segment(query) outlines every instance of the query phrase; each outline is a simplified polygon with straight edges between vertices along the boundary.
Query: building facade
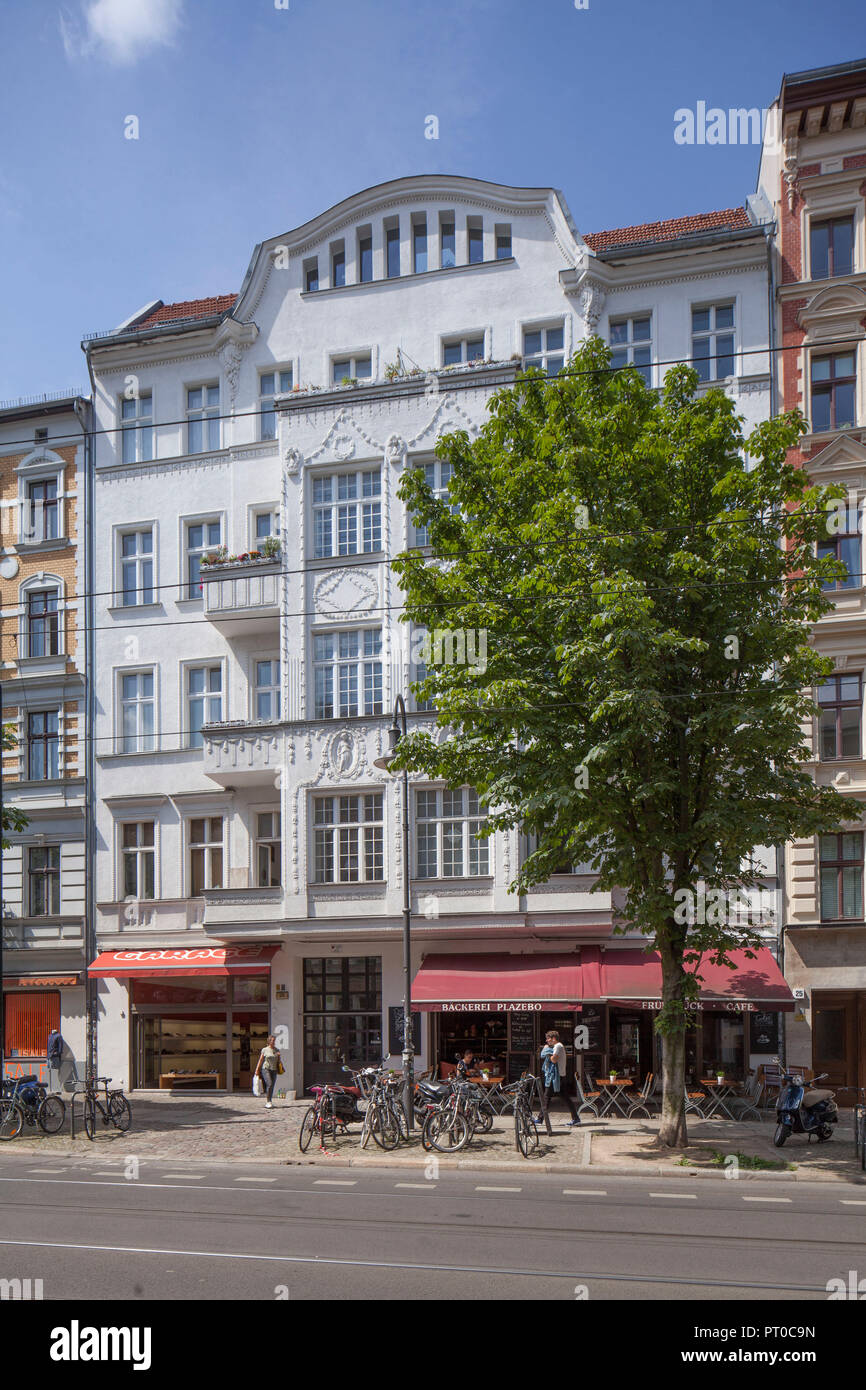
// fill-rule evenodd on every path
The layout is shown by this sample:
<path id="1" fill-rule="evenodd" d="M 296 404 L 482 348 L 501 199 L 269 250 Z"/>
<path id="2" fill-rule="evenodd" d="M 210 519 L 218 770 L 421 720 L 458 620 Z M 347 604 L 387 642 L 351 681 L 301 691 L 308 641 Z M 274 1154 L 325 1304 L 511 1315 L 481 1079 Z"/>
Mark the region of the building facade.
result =
<path id="1" fill-rule="evenodd" d="M 834 609 L 818 623 L 813 641 L 835 663 L 835 673 L 814 694 L 821 711 L 812 730 L 814 776 L 861 804 L 866 798 L 866 757 L 863 750 L 863 673 L 866 668 L 866 590 L 863 578 L 863 499 L 866 494 L 866 439 L 864 331 L 866 324 L 866 62 L 786 75 L 768 128 L 781 134 L 763 150 L 758 190 L 772 203 L 776 227 L 773 264 L 779 408 L 802 410 L 810 427 L 791 457 L 819 484 L 841 484 L 848 497 L 830 521 L 822 551 L 845 563 L 848 575 L 833 586 Z M 794 842 L 786 847 L 786 904 L 782 949 L 786 978 L 800 997 L 787 1031 L 788 1061 L 828 1073 L 833 1086 L 866 1086 L 866 925 L 863 901 L 863 825 L 853 817 L 842 833 Z"/>
<path id="2" fill-rule="evenodd" d="M 65 1040 L 65 1072 L 82 1076 L 86 1049 L 86 803 L 85 674 L 83 514 L 89 405 L 81 396 L 70 395 L 0 408 L 0 518 L 3 522 L 0 566 L 2 721 L 8 736 L 2 755 L 3 801 L 26 814 L 26 828 L 7 837 L 11 841 L 3 853 L 2 911 L 5 1069 L 11 1075 L 45 1071 L 47 1032 L 57 1027 Z"/>
<path id="3" fill-rule="evenodd" d="M 745 208 L 582 237 L 557 190 L 511 188 L 466 178 L 404 178 L 351 197 L 293 232 L 258 245 L 239 293 L 169 306 L 156 300 L 115 330 L 85 343 L 94 389 L 94 709 L 95 907 L 99 954 L 100 1069 L 134 1087 L 181 1086 L 245 1089 L 266 1032 L 279 1029 L 289 1091 L 340 1073 L 340 1066 L 399 1054 L 402 991 L 401 912 L 406 871 L 410 872 L 420 1065 L 448 1063 L 466 1043 L 510 1072 L 527 1063 L 544 1027 L 559 1025 L 568 1039 L 578 1012 L 588 1026 L 578 1065 L 654 1070 L 654 975 L 628 994 L 625 967 L 646 964 L 641 944 L 613 934 L 617 905 L 578 864 L 521 898 L 507 891 L 525 847 L 518 833 L 479 837 L 484 814 L 471 787 L 452 791 L 415 776 L 410 780 L 411 864 L 403 863 L 401 783 L 380 769 L 396 694 L 405 694 L 412 728 L 436 723 L 410 696 L 422 637 L 400 624 L 401 596 L 388 560 L 424 540 L 396 493 L 404 468 L 423 464 L 437 490 L 448 488 L 435 442 L 451 430 L 479 431 L 491 395 L 527 364 L 556 374 L 587 335 L 599 333 L 654 386 L 670 361 L 694 360 L 705 383 L 729 390 L 749 424 L 770 414 L 767 224 L 758 199 Z M 717 1064 L 742 1071 L 773 1044 L 780 995 L 774 982 L 762 999 L 707 998 L 693 1042 L 692 1072 Z M 765 853 L 765 897 L 775 892 L 775 856 Z"/>

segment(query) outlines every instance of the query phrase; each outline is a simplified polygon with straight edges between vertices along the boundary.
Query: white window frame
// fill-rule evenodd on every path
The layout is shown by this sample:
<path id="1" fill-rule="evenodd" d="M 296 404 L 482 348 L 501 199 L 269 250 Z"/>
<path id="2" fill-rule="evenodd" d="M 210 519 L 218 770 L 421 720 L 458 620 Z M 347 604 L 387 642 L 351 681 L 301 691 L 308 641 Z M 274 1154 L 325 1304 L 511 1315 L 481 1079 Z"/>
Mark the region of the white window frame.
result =
<path id="1" fill-rule="evenodd" d="M 229 883 L 229 876 L 227 846 L 227 830 L 228 818 L 223 809 L 215 813 L 204 812 L 185 815 L 183 826 L 185 890 L 185 896 L 190 898 L 194 896 L 193 885 L 192 855 L 195 850 L 200 849 L 204 851 L 205 878 L 204 891 L 223 888 Z M 210 830 L 210 823 L 215 819 L 221 819 L 222 836 L 220 840 L 209 840 L 193 843 L 191 836 L 193 822 L 202 820 L 208 823 L 208 834 Z M 220 883 L 214 884 L 213 861 L 214 850 L 221 854 L 221 864 Z"/>
<path id="2" fill-rule="evenodd" d="M 190 706 L 193 699 L 203 701 L 205 717 L 202 722 L 202 727 L 212 722 L 226 722 L 228 718 L 227 699 L 227 677 L 225 660 L 221 658 L 202 658 L 181 663 L 181 673 L 180 686 L 182 694 L 181 722 L 179 726 L 182 731 L 180 745 L 186 749 L 197 750 L 203 746 L 204 739 L 200 731 L 194 731 Z M 193 672 L 206 672 L 207 687 L 204 691 L 193 693 L 190 689 L 190 679 Z M 209 683 L 215 670 L 219 672 L 219 690 L 212 690 Z M 215 701 L 219 702 L 220 720 L 213 720 L 210 716 L 212 706 Z M 201 742 L 193 742 L 197 736 Z"/>
<path id="3" fill-rule="evenodd" d="M 219 380 L 211 379 L 196 383 L 189 383 L 184 386 L 186 441 L 186 454 L 195 457 L 219 451 L 222 446 L 222 392 Z M 193 450 L 191 446 L 191 425 L 200 421 L 202 425 L 202 449 Z M 201 407 L 190 406 L 190 394 L 195 391 L 201 391 L 203 395 L 203 403 Z M 214 390 L 218 393 L 216 406 L 207 403 L 207 392 Z M 215 420 L 217 444 L 210 444 L 211 429 L 209 424 Z M 205 446 L 205 437 L 208 441 Z"/>
<path id="4" fill-rule="evenodd" d="M 294 368 L 292 363 L 259 369 L 258 377 L 259 397 L 258 436 L 260 441 L 275 441 L 277 437 L 277 422 L 274 402 L 277 396 L 286 394 L 294 388 Z M 269 376 L 274 376 L 274 393 L 266 393 L 263 389 L 263 379 Z M 274 417 L 274 434 L 268 434 L 264 432 L 266 415 Z M 288 376 L 288 385 L 283 387 L 282 378 Z M 271 404 L 266 408 L 266 401 Z"/>
<path id="5" fill-rule="evenodd" d="M 250 683 L 250 717 L 252 721 L 280 722 L 282 716 L 282 673 L 279 652 L 256 651 L 251 658 Z M 258 714 L 258 701 L 260 692 L 265 691 L 276 697 L 276 713 L 270 717 Z M 261 686 L 258 683 L 258 665 L 266 662 L 276 666 L 276 685 Z"/>
<path id="6" fill-rule="evenodd" d="M 314 884 L 385 883 L 384 832 L 384 792 L 373 790 L 336 791 L 312 794 L 310 805 L 311 847 L 310 862 Z M 319 876 L 319 865 L 327 862 L 327 853 L 318 854 L 320 846 L 324 849 L 330 841 L 331 876 Z M 352 802 L 359 802 L 356 819 L 343 819 L 344 810 L 348 811 Z M 358 873 L 344 872 L 344 865 L 354 852 Z M 319 804 L 325 809 L 330 801 L 330 819 L 317 821 Z M 377 818 L 367 819 L 367 809 L 379 812 Z M 379 797 L 379 806 L 368 806 L 368 799 Z M 373 831 L 372 839 L 361 833 L 363 829 Z M 381 860 L 380 870 L 377 874 L 377 859 Z"/>
<path id="7" fill-rule="evenodd" d="M 729 380 L 737 375 L 738 330 L 739 308 L 737 297 L 720 295 L 717 299 L 693 301 L 689 305 L 689 364 L 699 371 L 698 362 L 709 364 L 710 377 L 700 380 L 699 385 L 708 386 L 716 382 Z M 716 339 L 729 336 L 732 340 L 732 373 L 723 376 L 718 373 L 718 358 L 729 354 L 718 354 Z M 693 314 L 706 310 L 711 313 L 710 326 L 707 330 L 693 330 Z M 716 311 L 720 308 L 731 308 L 733 321 L 731 326 L 716 328 Z M 696 341 L 709 342 L 710 352 L 708 358 L 694 359 L 694 345 Z"/>
<path id="8" fill-rule="evenodd" d="M 474 331 L 468 331 L 461 334 L 443 335 L 440 339 L 440 359 L 442 367 L 453 367 L 486 360 L 488 353 L 489 331 L 485 329 Z M 458 347 L 460 354 L 459 362 L 445 363 L 446 351 Z M 474 352 L 470 354 L 469 344 L 481 341 L 481 357 Z"/>
<path id="9" fill-rule="evenodd" d="M 566 318 L 558 318 L 521 323 L 520 328 L 521 357 L 524 369 L 531 367 L 539 367 L 547 376 L 551 375 L 550 366 L 551 359 L 563 359 L 559 372 L 565 368 L 568 358 L 566 332 Z M 540 333 L 542 337 L 541 352 L 528 354 L 526 350 L 526 336 L 531 333 Z M 552 331 L 560 331 L 562 335 L 562 347 L 558 349 L 548 347 L 548 334 Z"/>
<path id="10" fill-rule="evenodd" d="M 148 755 L 159 751 L 159 709 L 157 668 L 154 664 L 115 668 L 115 694 L 114 745 L 116 755 L 139 756 Z M 124 731 L 124 710 L 129 703 L 139 711 L 149 705 L 152 710 L 152 732 L 142 734 L 140 716 L 136 716 L 135 748 L 126 749 L 124 745 L 127 737 Z M 124 678 L 148 675 L 152 677 L 152 695 L 146 698 L 139 696 L 127 702 L 123 693 Z M 151 747 L 141 747 L 142 741 L 151 740 Z"/>
<path id="11" fill-rule="evenodd" d="M 382 515 L 383 471 L 380 463 L 369 467 L 323 472 L 311 476 L 310 492 L 311 520 L 310 534 L 313 559 L 335 559 L 344 557 L 376 554 L 383 550 L 383 519 Z M 316 553 L 318 516 L 326 512 L 330 515 L 330 548 L 321 554 Z M 355 476 L 355 496 L 339 498 L 342 480 Z M 346 536 L 354 532 L 355 549 L 341 547 L 341 522 L 346 522 Z M 316 501 L 316 489 L 326 482 L 330 482 L 331 499 L 324 502 Z M 378 490 L 365 493 L 366 478 L 378 480 Z M 378 544 L 372 545 L 378 529 Z M 368 533 L 371 541 L 370 545 L 365 544 Z M 378 528 L 374 523 L 378 517 Z"/>
<path id="12" fill-rule="evenodd" d="M 413 821 L 415 832 L 415 853 L 414 874 L 419 879 L 452 881 L 462 879 L 489 878 L 493 873 L 490 838 L 478 839 L 471 828 L 483 826 L 488 819 L 477 802 L 477 793 L 467 786 L 451 789 L 437 786 L 413 787 Z M 460 826 L 460 854 L 461 872 L 445 874 L 446 827 Z M 432 827 L 436 873 L 422 872 L 421 863 L 422 833 L 426 827 Z M 421 796 L 426 798 L 435 797 L 435 815 L 422 814 L 419 808 Z M 453 808 L 446 814 L 446 798 L 461 795 L 461 807 L 458 815 Z M 471 795 L 476 797 L 476 809 L 473 813 Z M 473 853 L 477 856 L 475 868 L 471 867 Z M 429 833 L 422 838 L 429 843 Z"/>
<path id="13" fill-rule="evenodd" d="M 654 314 L 649 310 L 610 315 L 608 323 L 608 344 L 612 356 L 625 354 L 625 362 L 612 365 L 614 370 L 627 366 L 634 366 L 641 376 L 646 371 L 650 380 L 643 379 L 650 389 L 655 383 Z M 649 338 L 635 340 L 634 335 L 634 323 L 649 320 Z M 624 324 L 627 325 L 627 339 L 621 342 L 613 343 L 613 329 Z M 634 356 L 636 350 L 649 350 L 649 363 L 635 362 Z"/>
<path id="14" fill-rule="evenodd" d="M 337 720 L 358 717 L 374 717 L 384 713 L 384 686 L 383 637 L 381 625 L 367 626 L 312 631 L 312 719 Z M 329 673 L 330 701 L 331 713 L 318 713 L 319 671 Z M 340 653 L 341 639 L 357 637 L 358 653 L 344 656 Z M 319 640 L 332 640 L 332 655 L 327 659 L 317 655 Z M 343 699 L 344 681 L 343 672 L 347 675 L 348 689 L 354 688 L 357 708 L 352 709 L 352 701 Z M 367 637 L 378 638 L 378 652 L 367 651 Z M 367 701 L 368 688 L 378 692 L 380 698 Z"/>
<path id="15" fill-rule="evenodd" d="M 203 600 L 203 591 L 198 593 L 194 592 L 195 587 L 190 580 L 190 556 L 196 554 L 200 557 L 213 551 L 226 544 L 226 521 L 224 512 L 213 512 L 192 516 L 181 516 L 180 527 L 181 580 L 180 591 L 181 600 L 198 601 Z M 218 542 L 192 548 L 189 543 L 189 532 L 191 527 L 200 525 L 206 527 L 218 523 L 220 538 Z"/>
<path id="16" fill-rule="evenodd" d="M 138 523 L 116 527 L 114 548 L 116 576 L 115 589 L 115 605 L 127 611 L 155 605 L 158 601 L 157 564 L 157 525 L 155 521 L 143 521 Z M 131 536 L 141 537 L 149 532 L 151 539 L 151 552 L 137 550 L 133 556 L 124 556 L 123 551 L 124 538 Z M 125 565 L 132 564 L 136 573 L 135 603 L 125 603 L 126 590 L 124 580 Z M 149 587 L 151 595 L 149 599 L 139 599 L 138 596 L 146 592 L 146 587 L 139 582 L 141 567 L 149 558 L 151 569 L 151 581 Z"/>
<path id="17" fill-rule="evenodd" d="M 260 550 L 262 542 L 267 538 L 257 536 L 258 518 L 267 515 L 272 518 L 272 525 L 268 534 L 280 541 L 280 505 L 275 502 L 270 504 L 262 503 L 250 506 L 248 512 L 249 550 Z"/>
<path id="18" fill-rule="evenodd" d="M 283 878 L 282 861 L 283 842 L 282 837 L 282 821 L 281 808 L 277 805 L 252 806 L 249 811 L 252 818 L 252 881 L 254 887 L 281 887 Z M 269 881 L 263 885 L 260 880 L 260 848 L 276 846 L 276 856 L 269 854 Z M 261 834 L 259 817 L 269 815 L 276 818 L 277 836 Z M 276 883 L 270 876 L 276 858 Z"/>
<path id="19" fill-rule="evenodd" d="M 159 858 L 158 853 L 159 823 L 155 817 L 147 816 L 133 818 L 125 818 L 117 823 L 118 881 L 117 901 L 130 902 L 147 902 L 156 901 L 159 897 Z M 139 888 L 142 884 L 142 859 L 149 854 L 153 859 L 153 893 L 150 898 L 139 892 L 134 895 L 126 894 L 126 858 L 134 856 L 136 863 L 136 877 Z M 153 829 L 153 843 L 149 846 L 138 843 L 128 849 L 124 842 L 126 826 L 135 825 L 137 829 L 144 825 L 151 825 Z"/>
<path id="20" fill-rule="evenodd" d="M 44 574 L 40 576 L 32 576 L 19 585 L 19 641 L 18 646 L 20 658 L 31 660 L 57 660 L 65 655 L 65 615 L 66 611 L 65 596 L 65 586 L 58 576 Z M 56 594 L 57 648 L 56 652 L 34 653 L 31 648 L 30 599 L 39 594 Z"/>
<path id="21" fill-rule="evenodd" d="M 435 459 L 413 460 L 411 466 L 415 468 L 423 468 L 425 475 L 425 480 L 430 483 L 430 473 L 433 472 L 432 490 L 435 497 L 443 501 L 448 491 L 448 484 L 453 473 L 450 461 Z M 417 525 L 410 516 L 409 520 L 412 533 L 412 543 L 414 547 L 428 547 L 430 543 L 427 525 L 421 524 Z M 443 472 L 449 470 L 448 479 L 443 483 Z M 451 510 L 455 515 L 460 509 L 452 505 Z"/>
<path id="22" fill-rule="evenodd" d="M 65 461 L 42 443 L 18 465 L 16 470 L 18 478 L 18 545 L 22 546 L 42 544 L 46 543 L 42 534 L 43 527 L 37 526 L 31 531 L 29 487 L 31 483 L 42 483 L 54 481 L 56 486 L 58 535 L 56 540 L 67 540 L 66 520 Z M 56 539 L 50 538 L 48 544 Z"/>
<path id="23" fill-rule="evenodd" d="M 118 399 L 117 408 L 118 429 L 120 436 L 120 463 L 129 466 L 143 462 L 151 462 L 154 458 L 154 427 L 153 394 L 152 387 L 130 398 L 122 394 Z M 127 458 L 127 439 L 131 439 L 132 445 L 131 449 L 132 457 Z M 140 408 L 144 402 L 149 402 L 149 411 L 145 412 Z M 132 414 L 125 413 L 129 406 L 134 407 Z"/>
<path id="24" fill-rule="evenodd" d="M 329 384 L 333 387 L 341 386 L 345 377 L 351 380 L 372 380 L 374 373 L 374 357 L 372 349 L 360 349 L 349 353 L 332 353 L 330 357 L 329 376 Z M 366 372 L 358 372 L 358 364 L 369 364 L 370 371 Z M 337 367 L 348 366 L 349 371 L 341 371 L 337 378 Z"/>

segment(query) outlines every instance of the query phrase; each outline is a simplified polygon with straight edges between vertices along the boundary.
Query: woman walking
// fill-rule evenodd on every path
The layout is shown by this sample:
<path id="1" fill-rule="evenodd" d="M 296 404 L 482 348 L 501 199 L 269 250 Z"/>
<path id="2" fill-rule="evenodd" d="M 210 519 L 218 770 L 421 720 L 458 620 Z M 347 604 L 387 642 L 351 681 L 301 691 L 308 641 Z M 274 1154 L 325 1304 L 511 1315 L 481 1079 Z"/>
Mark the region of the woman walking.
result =
<path id="1" fill-rule="evenodd" d="M 571 1114 L 570 1127 L 579 1126 L 581 1122 L 574 1103 L 567 1090 L 567 1056 L 558 1032 L 551 1030 L 545 1034 L 545 1045 L 541 1050 L 544 1089 L 541 1099 L 542 1114 L 538 1123 L 542 1122 L 548 1123 L 548 1132 L 550 1132 L 548 1118 L 551 1100 L 558 1095 L 567 1105 Z"/>
<path id="2" fill-rule="evenodd" d="M 255 1074 L 260 1077 L 266 1098 L 266 1108 L 272 1108 L 272 1097 L 277 1078 L 284 1070 L 279 1052 L 276 1048 L 276 1035 L 269 1035 L 266 1045 L 261 1051 L 256 1068 Z"/>

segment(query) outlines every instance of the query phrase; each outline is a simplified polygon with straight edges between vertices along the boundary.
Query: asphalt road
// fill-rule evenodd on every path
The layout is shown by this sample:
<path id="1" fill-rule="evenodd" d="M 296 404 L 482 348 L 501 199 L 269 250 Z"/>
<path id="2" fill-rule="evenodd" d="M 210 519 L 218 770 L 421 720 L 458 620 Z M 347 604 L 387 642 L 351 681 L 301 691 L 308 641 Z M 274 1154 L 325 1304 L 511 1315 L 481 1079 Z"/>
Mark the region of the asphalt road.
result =
<path id="1" fill-rule="evenodd" d="M 827 1300 L 827 1280 L 866 1270 L 866 1186 L 835 1183 L 728 1181 L 711 1179 L 625 1178 L 453 1172 L 426 1181 L 418 1168 L 365 1169 L 140 1162 L 137 1177 L 126 1178 L 122 1163 L 71 1164 L 4 1155 L 0 1157 L 0 1278 L 41 1279 L 44 1299 L 127 1300 L 494 1299 Z"/>

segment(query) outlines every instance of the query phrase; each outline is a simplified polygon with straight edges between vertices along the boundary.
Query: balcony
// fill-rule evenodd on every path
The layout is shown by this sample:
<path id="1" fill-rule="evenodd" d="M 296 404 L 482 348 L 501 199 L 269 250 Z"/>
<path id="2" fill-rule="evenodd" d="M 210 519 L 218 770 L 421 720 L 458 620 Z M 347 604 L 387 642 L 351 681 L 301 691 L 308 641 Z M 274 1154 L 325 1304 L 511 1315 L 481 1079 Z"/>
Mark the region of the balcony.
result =
<path id="1" fill-rule="evenodd" d="M 229 636 L 248 630 L 246 623 L 251 616 L 259 620 L 271 619 L 273 623 L 257 620 L 255 632 L 274 632 L 278 628 L 282 561 L 278 556 L 267 559 L 227 561 L 202 567 L 201 574 L 205 617 L 217 625 Z"/>
<path id="2" fill-rule="evenodd" d="M 223 787 L 248 786 L 275 786 L 282 766 L 284 751 L 284 738 L 280 724 L 241 722 L 206 725 L 203 730 L 203 759 L 202 768 L 206 776 Z"/>

